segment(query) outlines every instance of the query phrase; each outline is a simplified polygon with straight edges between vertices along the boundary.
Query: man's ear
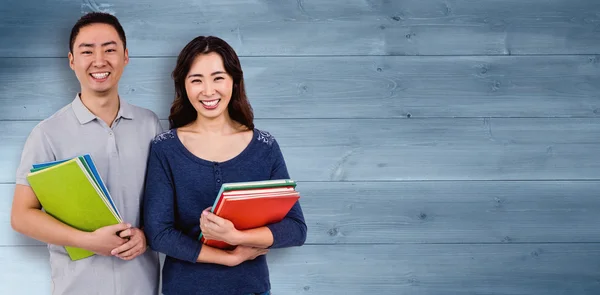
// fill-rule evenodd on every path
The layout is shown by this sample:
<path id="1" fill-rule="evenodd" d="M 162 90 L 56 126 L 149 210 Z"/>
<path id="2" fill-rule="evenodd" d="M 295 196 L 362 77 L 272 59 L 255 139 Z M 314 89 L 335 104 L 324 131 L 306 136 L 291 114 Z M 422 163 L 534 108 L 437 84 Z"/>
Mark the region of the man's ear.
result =
<path id="1" fill-rule="evenodd" d="M 129 61 L 128 50 L 129 49 L 125 49 L 124 54 L 124 65 L 127 65 Z"/>
<path id="2" fill-rule="evenodd" d="M 68 53 L 69 65 L 72 70 L 74 70 L 74 57 L 72 53 L 70 52 Z"/>

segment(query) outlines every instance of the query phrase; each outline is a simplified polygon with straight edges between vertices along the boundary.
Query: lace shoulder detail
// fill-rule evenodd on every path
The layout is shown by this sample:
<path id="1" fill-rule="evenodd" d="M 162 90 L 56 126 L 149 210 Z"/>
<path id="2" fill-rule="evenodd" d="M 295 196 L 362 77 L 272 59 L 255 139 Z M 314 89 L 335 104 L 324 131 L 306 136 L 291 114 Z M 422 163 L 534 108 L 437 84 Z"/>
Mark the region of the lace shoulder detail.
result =
<path id="1" fill-rule="evenodd" d="M 159 134 L 153 139 L 153 143 L 155 144 L 166 140 L 175 138 L 175 134 L 173 129 L 170 129 Z"/>
<path id="2" fill-rule="evenodd" d="M 275 137 L 268 132 L 263 130 L 256 129 L 258 135 L 257 139 L 261 142 L 266 144 L 270 146 L 275 142 Z"/>

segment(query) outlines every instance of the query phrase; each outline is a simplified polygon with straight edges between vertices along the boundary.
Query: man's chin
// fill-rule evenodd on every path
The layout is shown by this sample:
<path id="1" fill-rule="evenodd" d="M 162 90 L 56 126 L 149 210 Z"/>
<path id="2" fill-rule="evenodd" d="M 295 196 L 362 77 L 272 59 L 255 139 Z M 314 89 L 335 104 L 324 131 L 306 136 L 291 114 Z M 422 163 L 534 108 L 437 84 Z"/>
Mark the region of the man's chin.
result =
<path id="1" fill-rule="evenodd" d="M 111 93 L 114 87 L 92 87 L 88 89 L 93 93 L 99 96 L 102 96 L 107 95 Z"/>

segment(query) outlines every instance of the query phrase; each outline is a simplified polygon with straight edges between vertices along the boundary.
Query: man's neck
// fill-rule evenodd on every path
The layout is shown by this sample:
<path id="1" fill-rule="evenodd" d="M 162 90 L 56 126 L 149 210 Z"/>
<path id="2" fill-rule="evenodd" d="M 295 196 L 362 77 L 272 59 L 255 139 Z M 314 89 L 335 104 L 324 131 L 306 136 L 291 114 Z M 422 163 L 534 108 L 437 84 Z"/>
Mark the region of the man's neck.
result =
<path id="1" fill-rule="evenodd" d="M 110 93 L 106 95 L 99 95 L 96 93 L 82 91 L 80 95 L 81 100 L 84 105 L 95 115 L 103 121 L 110 127 L 111 127 L 117 115 L 119 110 L 120 104 L 118 93 Z"/>

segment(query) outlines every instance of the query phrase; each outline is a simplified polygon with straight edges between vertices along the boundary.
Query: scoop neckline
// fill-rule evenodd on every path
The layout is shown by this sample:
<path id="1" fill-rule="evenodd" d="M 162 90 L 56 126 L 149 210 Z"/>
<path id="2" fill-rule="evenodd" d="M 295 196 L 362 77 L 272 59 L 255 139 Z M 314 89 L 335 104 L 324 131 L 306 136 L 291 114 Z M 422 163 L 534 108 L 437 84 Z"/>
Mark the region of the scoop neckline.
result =
<path id="1" fill-rule="evenodd" d="M 177 128 L 172 129 L 172 130 L 178 146 L 181 151 L 189 158 L 195 162 L 203 165 L 210 166 L 217 165 L 221 166 L 234 164 L 237 162 L 247 154 L 252 146 L 254 145 L 256 140 L 257 132 L 256 128 L 252 129 L 253 134 L 251 140 L 241 152 L 235 156 L 227 160 L 221 162 L 215 161 L 211 161 L 197 156 L 190 151 L 188 149 L 182 142 L 178 134 Z"/>

